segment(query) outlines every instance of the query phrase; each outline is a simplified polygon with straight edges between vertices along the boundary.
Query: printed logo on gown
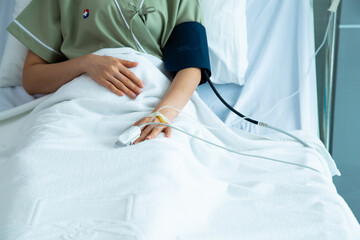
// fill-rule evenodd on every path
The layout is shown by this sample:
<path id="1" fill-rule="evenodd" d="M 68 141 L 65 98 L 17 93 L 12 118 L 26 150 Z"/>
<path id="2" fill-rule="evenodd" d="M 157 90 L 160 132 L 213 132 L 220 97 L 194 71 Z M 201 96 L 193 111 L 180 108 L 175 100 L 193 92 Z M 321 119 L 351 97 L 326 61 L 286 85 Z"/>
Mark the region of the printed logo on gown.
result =
<path id="1" fill-rule="evenodd" d="M 83 18 L 85 19 L 89 17 L 89 9 L 87 9 L 83 11 Z"/>

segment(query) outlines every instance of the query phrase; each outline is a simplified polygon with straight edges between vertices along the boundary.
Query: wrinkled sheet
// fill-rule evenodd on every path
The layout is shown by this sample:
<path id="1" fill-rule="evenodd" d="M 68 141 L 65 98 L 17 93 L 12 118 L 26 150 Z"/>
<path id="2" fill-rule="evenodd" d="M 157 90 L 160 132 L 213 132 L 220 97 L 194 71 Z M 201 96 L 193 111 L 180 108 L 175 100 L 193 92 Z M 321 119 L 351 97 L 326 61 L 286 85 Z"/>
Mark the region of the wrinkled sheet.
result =
<path id="1" fill-rule="evenodd" d="M 117 239 L 171 239 L 177 240 L 208 239 L 359 239 L 359 225 L 345 202 L 337 193 L 332 181 L 332 176 L 339 173 L 334 162 L 317 138 L 303 131 L 293 132 L 314 148 L 307 148 L 287 137 L 278 134 L 262 137 L 226 127 L 195 93 L 184 109 L 184 113 L 191 115 L 193 120 L 182 114 L 173 122 L 174 126 L 219 145 L 238 151 L 241 155 L 215 148 L 174 130 L 170 139 L 161 135 L 155 139 L 124 148 L 115 148 L 114 143 L 119 135 L 135 122 L 150 113 L 165 93 L 170 83 L 161 61 L 151 56 L 138 53 L 130 49 L 104 49 L 95 54 L 108 55 L 140 63 L 133 71 L 146 85 L 144 91 L 134 100 L 127 97 L 119 97 L 96 83 L 85 74 L 66 84 L 55 93 L 0 114 L 0 239 L 4 240 Z M 205 124 L 219 129 L 205 129 L 201 123 Z"/>

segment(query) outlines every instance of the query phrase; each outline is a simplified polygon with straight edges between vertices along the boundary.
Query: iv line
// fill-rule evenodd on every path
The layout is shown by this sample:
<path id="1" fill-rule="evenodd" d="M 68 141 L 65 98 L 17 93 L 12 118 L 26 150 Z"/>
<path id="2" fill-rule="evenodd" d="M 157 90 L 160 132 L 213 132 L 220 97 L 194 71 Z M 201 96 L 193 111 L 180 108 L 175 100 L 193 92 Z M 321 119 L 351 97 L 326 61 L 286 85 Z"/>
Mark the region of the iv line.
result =
<path id="1" fill-rule="evenodd" d="M 288 132 L 272 126 L 268 124 L 261 122 L 257 122 L 257 120 L 254 124 L 274 130 L 282 133 L 294 139 L 306 147 L 311 148 L 313 148 L 299 138 Z M 158 112 L 165 108 L 168 108 L 178 112 L 179 113 L 183 114 L 193 121 L 195 122 L 199 122 L 193 118 L 188 114 L 177 108 L 170 106 L 164 106 L 160 108 L 159 108 Z M 222 129 L 220 128 L 211 127 L 201 123 L 202 126 L 209 129 Z"/>
<path id="2" fill-rule="evenodd" d="M 248 157 L 260 158 L 275 162 L 292 165 L 299 167 L 306 168 L 316 172 L 321 173 L 320 171 L 314 168 L 299 164 L 280 160 L 262 156 L 249 154 L 242 153 L 225 147 L 219 145 L 206 140 L 186 132 L 172 125 L 170 125 L 162 123 L 146 123 L 139 126 L 140 129 L 146 126 L 151 125 L 161 125 L 169 127 L 183 133 L 206 143 L 222 149 L 236 154 Z"/>
<path id="3" fill-rule="evenodd" d="M 160 112 L 162 109 L 167 108 L 171 109 L 177 112 L 182 114 L 183 115 L 184 115 L 194 122 L 198 122 L 199 121 L 193 118 L 193 117 L 179 109 L 171 106 L 166 106 L 168 105 L 164 106 L 160 108 L 159 108 L 157 112 Z M 223 128 L 215 127 L 211 127 L 207 125 L 201 123 L 201 125 L 208 129 L 221 129 Z"/>
<path id="4" fill-rule="evenodd" d="M 331 12 L 329 18 L 328 24 L 326 30 L 323 40 L 321 44 L 318 48 L 315 53 L 312 57 L 307 71 L 304 76 L 299 79 L 303 79 L 307 77 L 310 73 L 310 71 L 312 67 L 312 65 L 316 57 L 325 44 L 326 42 L 332 20 L 334 16 L 334 12 Z M 258 118 L 263 118 L 267 116 L 271 113 L 281 104 L 285 101 L 286 101 L 294 97 L 300 93 L 304 88 L 304 85 L 302 85 L 299 90 L 280 100 L 267 112 Z"/>

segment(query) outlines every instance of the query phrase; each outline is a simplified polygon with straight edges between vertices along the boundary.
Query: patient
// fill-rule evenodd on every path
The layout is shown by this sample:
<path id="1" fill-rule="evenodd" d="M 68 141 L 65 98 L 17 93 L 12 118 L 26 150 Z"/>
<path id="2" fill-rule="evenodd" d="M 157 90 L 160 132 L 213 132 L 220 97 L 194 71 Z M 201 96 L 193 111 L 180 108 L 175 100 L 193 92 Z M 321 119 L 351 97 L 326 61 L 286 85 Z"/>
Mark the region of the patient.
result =
<path id="1" fill-rule="evenodd" d="M 98 56 L 91 53 L 103 48 L 129 47 L 141 52 L 147 53 L 164 60 L 165 66 L 174 76 L 172 83 L 166 94 L 153 111 L 154 112 L 166 105 L 180 109 L 184 107 L 199 84 L 204 83 L 210 72 L 210 67 L 205 29 L 201 23 L 201 12 L 198 0 L 123 0 L 106 1 L 90 0 L 82 0 L 78 1 L 66 0 L 61 1 L 53 0 L 33 0 L 29 5 L 9 27 L 8 31 L 21 41 L 29 50 L 25 61 L 23 75 L 23 87 L 30 94 L 45 94 L 54 92 L 77 76 L 86 73 L 96 82 L 121 97 L 125 95 L 133 99 L 140 94 L 145 84 L 128 69 L 137 66 L 137 62 L 131 62 L 108 56 Z M 135 143 L 137 143 L 157 137 L 160 132 L 164 132 L 166 137 L 170 137 L 172 128 L 156 125 L 150 125 L 142 128 L 142 133 Z M 177 117 L 177 112 L 170 109 L 162 109 L 161 113 L 171 121 Z M 138 126 L 150 122 L 160 122 L 159 118 L 146 117 L 133 124 Z"/>

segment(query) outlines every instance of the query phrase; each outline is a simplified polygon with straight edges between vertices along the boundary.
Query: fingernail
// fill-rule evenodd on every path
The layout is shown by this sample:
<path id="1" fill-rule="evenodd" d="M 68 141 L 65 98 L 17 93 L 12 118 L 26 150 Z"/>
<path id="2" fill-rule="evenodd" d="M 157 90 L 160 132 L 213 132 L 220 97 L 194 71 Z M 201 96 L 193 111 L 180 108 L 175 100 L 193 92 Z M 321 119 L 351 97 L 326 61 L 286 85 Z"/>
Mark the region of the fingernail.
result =
<path id="1" fill-rule="evenodd" d="M 145 138 L 148 140 L 149 140 L 152 138 L 150 137 Z"/>
<path id="2" fill-rule="evenodd" d="M 136 96 L 133 92 L 131 95 L 132 98 L 136 98 Z"/>

